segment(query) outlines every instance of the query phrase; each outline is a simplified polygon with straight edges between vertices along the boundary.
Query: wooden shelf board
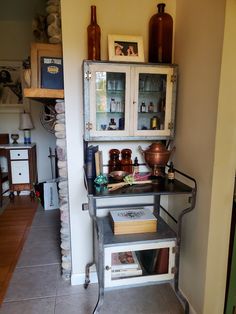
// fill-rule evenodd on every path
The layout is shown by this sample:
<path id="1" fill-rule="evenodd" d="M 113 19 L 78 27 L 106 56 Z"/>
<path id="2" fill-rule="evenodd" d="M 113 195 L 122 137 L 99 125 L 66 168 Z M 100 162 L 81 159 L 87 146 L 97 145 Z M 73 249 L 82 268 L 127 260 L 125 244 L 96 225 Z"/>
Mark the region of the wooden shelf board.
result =
<path id="1" fill-rule="evenodd" d="M 51 89 L 33 88 L 25 88 L 24 91 L 24 96 L 29 98 L 42 99 L 50 98 L 53 99 L 63 99 L 64 97 L 64 90 L 62 89 Z"/>

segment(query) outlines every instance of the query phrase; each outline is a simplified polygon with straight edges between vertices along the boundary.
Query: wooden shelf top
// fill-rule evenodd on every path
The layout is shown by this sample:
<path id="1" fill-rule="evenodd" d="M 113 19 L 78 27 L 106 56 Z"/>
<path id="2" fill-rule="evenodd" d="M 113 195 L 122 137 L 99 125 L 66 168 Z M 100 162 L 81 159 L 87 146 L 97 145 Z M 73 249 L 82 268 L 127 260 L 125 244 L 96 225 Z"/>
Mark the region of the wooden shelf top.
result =
<path id="1" fill-rule="evenodd" d="M 40 99 L 63 99 L 64 97 L 64 90 L 62 89 L 51 89 L 33 88 L 25 88 L 24 91 L 24 96 L 29 98 Z"/>

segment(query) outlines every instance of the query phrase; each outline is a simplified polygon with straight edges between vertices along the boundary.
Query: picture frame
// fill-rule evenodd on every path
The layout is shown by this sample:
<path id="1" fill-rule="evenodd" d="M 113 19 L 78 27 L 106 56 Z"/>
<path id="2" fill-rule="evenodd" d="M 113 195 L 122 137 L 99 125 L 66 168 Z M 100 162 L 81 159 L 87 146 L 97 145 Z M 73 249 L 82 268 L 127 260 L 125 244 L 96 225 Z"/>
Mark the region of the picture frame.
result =
<path id="1" fill-rule="evenodd" d="M 142 36 L 122 35 L 114 35 L 110 34 L 109 36 L 108 34 L 108 49 L 109 61 L 117 61 L 138 62 L 144 62 L 144 57 L 143 40 Z"/>
<path id="2" fill-rule="evenodd" d="M 24 99 L 23 95 L 22 72 L 22 61 L 16 60 L 0 60 L 0 113 L 12 113 L 21 112 L 26 109 L 27 109 L 29 105 L 27 100 Z"/>

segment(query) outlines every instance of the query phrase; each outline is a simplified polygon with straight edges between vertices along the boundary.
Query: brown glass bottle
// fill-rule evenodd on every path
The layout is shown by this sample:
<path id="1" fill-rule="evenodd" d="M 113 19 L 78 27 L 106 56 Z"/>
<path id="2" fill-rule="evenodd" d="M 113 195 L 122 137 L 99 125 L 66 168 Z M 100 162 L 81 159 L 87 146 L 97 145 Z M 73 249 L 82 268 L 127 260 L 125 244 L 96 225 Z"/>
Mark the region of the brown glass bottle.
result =
<path id="1" fill-rule="evenodd" d="M 132 173 L 133 169 L 132 160 L 131 158 L 132 150 L 127 148 L 126 149 L 122 149 L 121 152 L 121 170 L 124 171 L 129 172 L 127 173 Z"/>
<path id="2" fill-rule="evenodd" d="M 170 14 L 164 12 L 165 4 L 160 2 L 157 6 L 158 10 L 158 13 L 152 16 L 149 22 L 149 62 L 158 63 L 172 63 L 172 48 L 173 26 L 173 20 Z"/>
<path id="3" fill-rule="evenodd" d="M 117 149 L 111 149 L 109 152 L 110 158 L 108 162 L 108 173 L 111 173 L 113 171 L 121 170 L 121 161 L 119 159 L 120 151 Z"/>
<path id="4" fill-rule="evenodd" d="M 91 21 L 88 27 L 87 28 L 87 37 L 88 43 L 87 41 L 88 49 L 88 59 L 91 60 L 101 60 L 100 53 L 100 52 L 101 31 L 99 25 L 97 24 L 96 13 L 96 6 L 92 5 L 91 8 Z"/>

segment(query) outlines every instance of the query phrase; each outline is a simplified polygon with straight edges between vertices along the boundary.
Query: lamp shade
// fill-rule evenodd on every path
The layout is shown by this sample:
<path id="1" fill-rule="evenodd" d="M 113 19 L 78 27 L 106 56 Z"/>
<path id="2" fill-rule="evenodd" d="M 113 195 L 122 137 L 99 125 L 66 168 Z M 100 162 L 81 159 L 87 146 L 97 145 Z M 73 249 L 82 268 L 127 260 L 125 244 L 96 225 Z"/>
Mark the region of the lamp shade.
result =
<path id="1" fill-rule="evenodd" d="M 25 112 L 20 114 L 20 122 L 19 129 L 22 130 L 29 130 L 34 128 L 32 120 L 30 113 L 25 113 Z"/>

